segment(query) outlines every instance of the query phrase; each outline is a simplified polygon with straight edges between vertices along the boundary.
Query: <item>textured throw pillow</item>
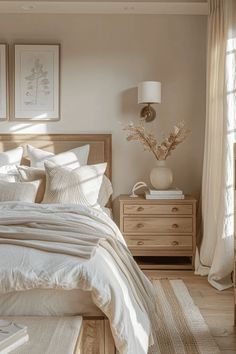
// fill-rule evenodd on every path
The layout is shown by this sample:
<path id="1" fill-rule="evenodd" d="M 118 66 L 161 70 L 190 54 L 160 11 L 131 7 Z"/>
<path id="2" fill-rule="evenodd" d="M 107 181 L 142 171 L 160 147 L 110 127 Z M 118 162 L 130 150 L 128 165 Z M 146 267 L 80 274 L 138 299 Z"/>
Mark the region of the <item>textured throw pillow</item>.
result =
<path id="1" fill-rule="evenodd" d="M 32 167 L 24 166 L 18 166 L 17 169 L 18 176 L 18 180 L 24 182 L 28 182 L 38 180 L 40 180 L 40 184 L 38 190 L 36 198 L 36 203 L 41 203 L 43 199 L 45 191 L 46 183 L 46 178 L 45 169 L 36 168 Z M 104 175 L 98 198 L 98 204 L 102 206 L 106 206 L 106 205 L 109 200 L 109 199 L 113 192 L 112 185 L 109 179 Z M 12 182 L 18 181 L 17 180 L 10 178 L 5 178 L 4 180 Z M 0 174 L 0 181 L 1 179 L 1 173 Z M 0 172 L 1 172 L 1 168 L 0 167 Z M 5 176 L 8 177 L 8 175 Z"/>
<path id="2" fill-rule="evenodd" d="M 23 154 L 23 148 L 21 147 L 17 147 L 17 148 L 0 153 L 0 166 L 11 165 L 19 165 L 21 162 Z"/>
<path id="3" fill-rule="evenodd" d="M 106 206 L 106 205 L 109 200 L 109 199 L 113 192 L 113 190 L 111 182 L 107 176 L 105 175 L 104 174 L 102 184 L 99 193 L 98 200 L 98 204 L 102 206 L 102 207 Z"/>
<path id="4" fill-rule="evenodd" d="M 77 204 L 95 207 L 99 206 L 98 203 L 98 197 L 103 178 L 107 165 L 106 163 L 82 166 L 73 170 L 59 166 L 50 161 L 45 161 L 46 179 L 46 188 L 43 203 L 64 203 Z"/>
<path id="5" fill-rule="evenodd" d="M 37 203 L 41 203 L 41 202 L 43 199 L 45 191 L 46 183 L 46 176 L 45 171 L 46 170 L 37 168 L 25 166 L 18 166 L 18 170 L 20 181 L 25 182 L 39 181 L 39 185 L 35 201 Z"/>
<path id="6" fill-rule="evenodd" d="M 27 145 L 28 154 L 30 161 L 31 167 L 44 168 L 44 161 L 51 161 L 58 165 L 63 166 L 69 167 L 73 169 L 87 164 L 90 146 L 89 145 L 85 145 L 56 155 L 52 153 L 34 147 L 30 145 Z"/>
<path id="7" fill-rule="evenodd" d="M 18 201 L 31 202 L 31 203 L 35 202 L 35 200 L 39 184 L 39 181 L 29 182 L 18 182 L 14 183 L 10 182 L 0 181 L 0 202 L 9 201 Z"/>

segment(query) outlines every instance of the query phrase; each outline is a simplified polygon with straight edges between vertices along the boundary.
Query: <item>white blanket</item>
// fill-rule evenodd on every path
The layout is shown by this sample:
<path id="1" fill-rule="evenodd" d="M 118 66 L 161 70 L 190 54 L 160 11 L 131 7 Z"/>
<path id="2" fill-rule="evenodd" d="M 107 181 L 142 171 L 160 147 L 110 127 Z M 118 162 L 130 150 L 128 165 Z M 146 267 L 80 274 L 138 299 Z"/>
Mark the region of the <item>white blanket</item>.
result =
<path id="1" fill-rule="evenodd" d="M 91 291 L 93 301 L 105 314 L 109 318 L 114 339 L 117 348 L 121 354 L 143 354 L 148 352 L 148 348 L 154 342 L 150 349 L 150 353 L 158 353 L 156 342 L 156 310 L 151 283 L 138 268 L 126 246 L 123 238 L 119 230 L 114 223 L 104 212 L 95 209 L 72 205 L 50 205 L 6 202 L 0 204 L 0 293 L 38 288 L 79 289 Z"/>

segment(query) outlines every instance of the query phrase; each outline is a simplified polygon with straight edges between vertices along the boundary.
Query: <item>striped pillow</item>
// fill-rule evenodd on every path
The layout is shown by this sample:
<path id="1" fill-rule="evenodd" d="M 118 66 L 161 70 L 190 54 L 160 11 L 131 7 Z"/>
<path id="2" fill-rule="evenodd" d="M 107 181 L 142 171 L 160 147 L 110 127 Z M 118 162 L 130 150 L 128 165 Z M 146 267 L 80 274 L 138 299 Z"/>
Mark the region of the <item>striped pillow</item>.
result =
<path id="1" fill-rule="evenodd" d="M 61 203 L 78 204 L 93 207 L 98 207 L 98 197 L 104 174 L 108 163 L 103 163 L 95 165 L 85 165 L 72 170 L 68 168 L 56 165 L 56 164 L 50 161 L 44 162 L 46 174 L 46 188 L 43 203 Z"/>

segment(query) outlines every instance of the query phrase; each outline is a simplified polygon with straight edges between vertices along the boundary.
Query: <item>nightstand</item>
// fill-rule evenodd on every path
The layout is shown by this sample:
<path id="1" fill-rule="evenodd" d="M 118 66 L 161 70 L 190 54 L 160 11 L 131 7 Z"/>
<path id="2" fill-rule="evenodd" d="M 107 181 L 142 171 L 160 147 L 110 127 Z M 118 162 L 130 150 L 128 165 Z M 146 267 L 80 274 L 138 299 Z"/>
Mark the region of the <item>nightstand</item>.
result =
<path id="1" fill-rule="evenodd" d="M 154 264 L 141 264 L 141 268 L 146 269 L 193 269 L 196 246 L 196 201 L 192 196 L 187 196 L 181 200 L 146 200 L 143 195 L 136 198 L 132 198 L 127 195 L 122 195 L 119 197 L 120 209 L 120 229 L 133 256 L 143 257 L 147 260 L 149 259 L 145 257 L 151 257 L 157 259 L 167 259 L 171 263 L 162 265 L 159 261 Z M 186 259 L 190 262 L 172 262 L 173 258 L 179 260 Z"/>

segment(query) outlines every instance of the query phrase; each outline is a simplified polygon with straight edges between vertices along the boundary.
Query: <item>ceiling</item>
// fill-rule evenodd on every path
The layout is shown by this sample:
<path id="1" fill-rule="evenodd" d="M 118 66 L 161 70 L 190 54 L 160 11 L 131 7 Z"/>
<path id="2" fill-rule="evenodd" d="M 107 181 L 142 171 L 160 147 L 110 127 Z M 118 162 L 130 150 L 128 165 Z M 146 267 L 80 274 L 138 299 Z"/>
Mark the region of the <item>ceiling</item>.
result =
<path id="1" fill-rule="evenodd" d="M 20 0 L 7 0 L 9 1 L 0 0 L 0 13 L 31 13 L 38 14 L 42 13 L 55 14 L 137 14 L 141 15 L 166 14 L 195 15 L 208 15 L 208 6 L 206 1 L 194 0 L 186 0 L 181 2 L 176 0 L 168 0 L 162 1 L 158 0 L 148 1 L 129 1 L 125 0 L 121 2 L 116 0 L 105 1 L 95 0 L 89 0 L 85 1 L 75 0 L 70 1 L 62 0 L 61 1 L 55 0 L 50 1 L 46 0 L 35 1 L 29 0 L 22 1 Z"/>

